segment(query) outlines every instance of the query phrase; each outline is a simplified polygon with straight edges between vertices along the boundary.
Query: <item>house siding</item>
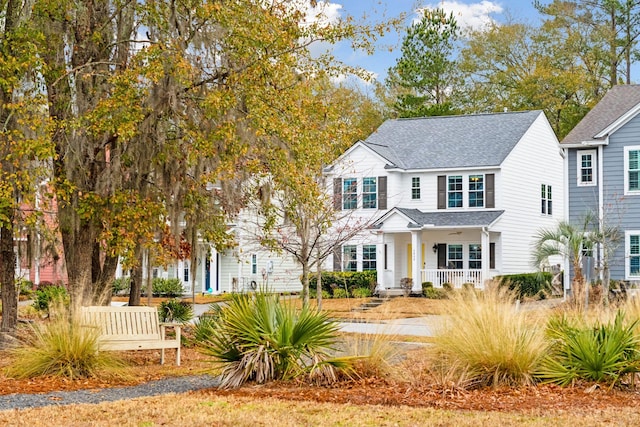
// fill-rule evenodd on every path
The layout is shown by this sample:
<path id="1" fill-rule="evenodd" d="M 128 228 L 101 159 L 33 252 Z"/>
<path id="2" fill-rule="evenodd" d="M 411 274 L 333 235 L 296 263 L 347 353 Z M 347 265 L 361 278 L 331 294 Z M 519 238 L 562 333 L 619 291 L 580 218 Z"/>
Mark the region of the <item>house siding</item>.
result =
<path id="1" fill-rule="evenodd" d="M 563 161 L 555 135 L 542 113 L 503 163 L 501 172 L 496 175 L 496 208 L 506 210 L 492 231 L 501 232 L 500 245 L 496 245 L 496 258 L 502 262 L 501 274 L 513 274 L 534 271 L 531 255 L 537 232 L 544 228 L 554 228 L 564 216 L 564 184 Z M 553 214 L 550 216 L 541 214 L 541 184 L 552 185 Z"/>
<path id="2" fill-rule="evenodd" d="M 640 195 L 624 195 L 624 175 L 625 171 L 624 156 L 624 146 L 640 146 L 640 116 L 636 116 L 610 136 L 608 145 L 603 148 L 603 204 L 604 220 L 607 226 L 618 227 L 624 237 L 624 230 L 640 230 Z M 611 279 L 625 279 L 625 242 L 623 237 L 619 243 L 610 260 Z"/>
<path id="3" fill-rule="evenodd" d="M 579 186 L 577 177 L 578 169 L 577 153 L 584 149 L 569 149 L 567 153 L 568 173 L 568 180 L 567 185 L 569 189 L 568 212 L 568 221 L 573 224 L 578 224 L 582 223 L 587 213 L 590 212 L 597 214 L 598 210 L 599 190 L 601 183 L 597 180 L 595 186 Z M 597 151 L 594 160 L 597 166 L 599 160 Z"/>

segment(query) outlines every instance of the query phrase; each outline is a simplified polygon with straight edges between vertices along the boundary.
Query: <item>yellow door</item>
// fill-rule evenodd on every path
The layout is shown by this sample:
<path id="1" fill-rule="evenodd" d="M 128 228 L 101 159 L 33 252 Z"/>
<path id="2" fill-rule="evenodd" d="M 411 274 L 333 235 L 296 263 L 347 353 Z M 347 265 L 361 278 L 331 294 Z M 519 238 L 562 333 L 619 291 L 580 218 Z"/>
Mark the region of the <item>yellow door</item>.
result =
<path id="1" fill-rule="evenodd" d="M 413 272 L 412 265 L 412 244 L 408 244 L 407 249 L 407 275 L 406 277 L 412 278 L 412 270 Z M 421 260 L 420 269 L 423 269 L 425 264 L 425 246 L 423 243 L 421 246 Z"/>

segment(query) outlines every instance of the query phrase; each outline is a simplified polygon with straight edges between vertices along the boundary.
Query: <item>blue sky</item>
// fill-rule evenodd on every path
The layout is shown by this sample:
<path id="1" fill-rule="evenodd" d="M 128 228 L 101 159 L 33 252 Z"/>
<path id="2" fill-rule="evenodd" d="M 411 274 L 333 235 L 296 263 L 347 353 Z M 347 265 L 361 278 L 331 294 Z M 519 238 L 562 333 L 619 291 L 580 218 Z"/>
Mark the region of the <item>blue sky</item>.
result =
<path id="1" fill-rule="evenodd" d="M 533 0 L 378 0 L 325 0 L 328 4 L 327 14 L 331 15 L 336 14 L 353 16 L 357 19 L 364 19 L 370 22 L 377 22 L 392 17 L 396 17 L 403 13 L 407 14 L 406 25 L 410 24 L 418 16 L 416 11 L 423 7 L 433 8 L 438 7 L 453 12 L 460 26 L 477 28 L 490 22 L 502 23 L 512 20 L 537 24 L 540 18 L 539 14 L 533 6 Z M 370 56 L 362 52 L 353 52 L 346 43 L 333 48 L 335 55 L 349 65 L 359 66 L 375 74 L 380 81 L 384 80 L 388 68 L 394 65 L 396 60 L 400 53 L 400 46 L 403 34 L 391 33 L 379 42 L 375 53 Z M 542 0 L 543 4 L 549 2 Z"/>

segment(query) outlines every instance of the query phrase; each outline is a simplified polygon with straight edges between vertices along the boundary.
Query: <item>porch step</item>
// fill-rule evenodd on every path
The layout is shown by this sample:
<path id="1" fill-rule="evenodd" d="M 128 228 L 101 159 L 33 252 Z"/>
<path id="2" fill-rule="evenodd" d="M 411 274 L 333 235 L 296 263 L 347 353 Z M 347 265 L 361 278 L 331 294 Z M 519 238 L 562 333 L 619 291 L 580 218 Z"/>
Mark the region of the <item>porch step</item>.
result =
<path id="1" fill-rule="evenodd" d="M 378 290 L 377 295 L 381 298 L 390 298 L 394 297 L 405 296 L 405 293 L 403 289 L 397 288 L 391 288 L 387 289 Z"/>
<path id="2" fill-rule="evenodd" d="M 388 300 L 385 298 L 374 298 L 369 301 L 358 306 L 353 308 L 352 311 L 357 311 L 361 312 L 366 311 L 379 306 Z"/>

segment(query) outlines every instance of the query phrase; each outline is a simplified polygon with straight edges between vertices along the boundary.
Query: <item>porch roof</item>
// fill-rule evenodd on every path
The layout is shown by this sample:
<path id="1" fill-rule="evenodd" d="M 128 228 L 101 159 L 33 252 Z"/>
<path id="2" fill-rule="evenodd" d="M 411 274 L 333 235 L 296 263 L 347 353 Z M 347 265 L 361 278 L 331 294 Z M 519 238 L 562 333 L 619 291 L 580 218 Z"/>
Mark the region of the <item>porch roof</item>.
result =
<path id="1" fill-rule="evenodd" d="M 446 212 L 423 212 L 417 209 L 398 208 L 398 206 L 382 217 L 374 224 L 374 228 L 380 228 L 385 220 L 395 211 L 403 215 L 409 219 L 408 228 L 412 229 L 421 228 L 424 226 L 429 226 L 435 228 L 478 227 L 484 227 L 492 225 L 504 212 L 504 210 L 494 210 Z"/>

